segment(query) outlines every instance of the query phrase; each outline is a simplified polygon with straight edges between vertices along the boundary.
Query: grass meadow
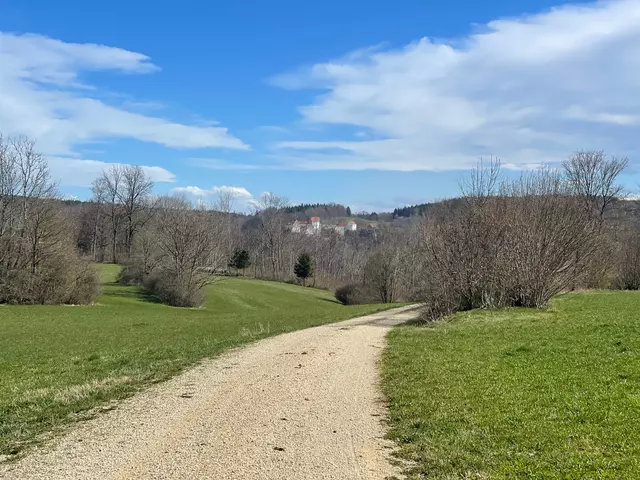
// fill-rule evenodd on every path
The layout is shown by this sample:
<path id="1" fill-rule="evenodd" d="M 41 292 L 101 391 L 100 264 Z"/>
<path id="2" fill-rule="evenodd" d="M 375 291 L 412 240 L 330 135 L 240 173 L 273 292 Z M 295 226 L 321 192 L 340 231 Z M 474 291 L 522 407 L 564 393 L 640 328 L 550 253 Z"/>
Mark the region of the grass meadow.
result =
<path id="1" fill-rule="evenodd" d="M 342 306 L 326 291 L 285 284 L 224 277 L 208 288 L 206 305 L 199 309 L 174 308 L 155 303 L 135 287 L 117 285 L 115 279 L 120 267 L 112 265 L 100 265 L 104 292 L 94 306 L 0 306 L 0 454 L 16 454 L 29 445 L 74 420 L 86 418 L 112 401 L 128 396 L 147 385 L 166 379 L 203 358 L 215 356 L 227 349 L 272 335 L 333 322 L 382 310 L 383 305 Z"/>
<path id="2" fill-rule="evenodd" d="M 501 311 L 473 311 L 459 314 L 430 326 L 407 325 L 392 330 L 383 361 L 383 384 L 390 406 L 391 438 L 400 444 L 399 457 L 409 461 L 409 479 L 458 479 L 640 479 L 640 292 L 588 292 L 567 294 L 556 299 L 551 309 L 544 311 L 517 309 Z"/>

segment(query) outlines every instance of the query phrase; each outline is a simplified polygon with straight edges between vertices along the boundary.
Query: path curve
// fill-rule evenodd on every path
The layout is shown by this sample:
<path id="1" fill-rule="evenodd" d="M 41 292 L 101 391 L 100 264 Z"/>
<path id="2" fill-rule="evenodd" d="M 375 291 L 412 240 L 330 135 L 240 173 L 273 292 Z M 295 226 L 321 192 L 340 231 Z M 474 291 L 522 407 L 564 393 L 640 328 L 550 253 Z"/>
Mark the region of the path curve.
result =
<path id="1" fill-rule="evenodd" d="M 115 410 L 76 426 L 63 436 L 16 462 L 0 465 L 0 479 L 137 479 L 272 479 L 311 480 L 382 479 L 400 477 L 398 470 L 389 463 L 391 446 L 384 438 L 385 429 L 382 422 L 385 412 L 379 390 L 378 362 L 387 331 L 394 325 L 415 317 L 411 306 L 273 337 L 204 362 L 190 370 L 124 401 Z"/>

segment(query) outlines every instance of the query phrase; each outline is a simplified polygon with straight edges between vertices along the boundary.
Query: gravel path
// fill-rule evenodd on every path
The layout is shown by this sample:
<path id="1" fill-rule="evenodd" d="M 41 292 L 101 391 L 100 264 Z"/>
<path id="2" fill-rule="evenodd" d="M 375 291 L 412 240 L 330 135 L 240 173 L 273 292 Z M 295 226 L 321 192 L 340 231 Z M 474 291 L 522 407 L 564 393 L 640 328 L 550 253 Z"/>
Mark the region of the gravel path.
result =
<path id="1" fill-rule="evenodd" d="M 205 362 L 170 381 L 155 386 L 123 402 L 114 410 L 76 426 L 65 435 L 14 463 L 0 464 L 0 478 L 5 479 L 279 479 L 383 479 L 401 476 L 388 460 L 391 447 L 383 438 L 385 430 L 381 421 L 385 414 L 378 387 L 377 364 L 388 328 L 416 316 L 407 307 L 351 320 L 273 337 Z"/>

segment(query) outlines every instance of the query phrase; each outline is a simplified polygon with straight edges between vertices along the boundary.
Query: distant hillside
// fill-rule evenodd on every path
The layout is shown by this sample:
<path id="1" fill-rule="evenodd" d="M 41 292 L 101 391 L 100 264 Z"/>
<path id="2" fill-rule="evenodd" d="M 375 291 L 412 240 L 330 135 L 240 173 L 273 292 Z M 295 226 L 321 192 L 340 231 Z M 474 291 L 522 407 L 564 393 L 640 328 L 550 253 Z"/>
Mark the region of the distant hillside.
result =
<path id="1" fill-rule="evenodd" d="M 285 209 L 285 212 L 293 215 L 299 219 L 303 219 L 315 216 L 326 219 L 342 217 L 349 217 L 352 215 L 350 207 L 334 203 L 328 203 L 324 204 L 318 203 L 316 204 L 302 204 L 289 207 Z"/>
<path id="2" fill-rule="evenodd" d="M 446 200 L 409 206 L 396 208 L 393 212 L 393 218 L 399 220 L 404 218 L 419 217 L 441 217 L 460 206 L 463 200 L 459 198 L 455 198 Z M 610 221 L 625 224 L 628 226 L 640 227 L 640 201 L 632 200 L 616 200 L 611 206 L 605 217 Z"/>
<path id="3" fill-rule="evenodd" d="M 611 221 L 624 223 L 631 227 L 640 227 L 640 201 L 632 200 L 618 200 L 612 204 L 611 208 L 607 214 L 607 218 Z"/>
<path id="4" fill-rule="evenodd" d="M 458 207 L 463 199 L 455 198 L 440 201 L 395 208 L 392 213 L 394 219 L 399 218 L 420 217 L 430 215 L 439 215 L 445 210 Z"/>

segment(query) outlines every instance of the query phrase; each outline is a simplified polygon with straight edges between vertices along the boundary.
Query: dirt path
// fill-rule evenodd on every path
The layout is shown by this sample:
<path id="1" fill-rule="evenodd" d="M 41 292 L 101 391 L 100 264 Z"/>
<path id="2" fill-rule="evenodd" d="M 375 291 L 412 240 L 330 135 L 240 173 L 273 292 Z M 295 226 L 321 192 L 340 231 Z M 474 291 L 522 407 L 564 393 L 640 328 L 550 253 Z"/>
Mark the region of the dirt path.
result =
<path id="1" fill-rule="evenodd" d="M 206 362 L 183 374 L 125 401 L 116 409 L 78 426 L 57 440 L 15 463 L 0 464 L 0 478 L 7 479 L 280 479 L 383 479 L 400 475 L 389 463 L 390 445 L 383 439 L 384 427 L 381 421 L 386 411 L 380 401 L 377 364 L 387 331 L 392 326 L 416 316 L 405 308 L 270 338 Z"/>

